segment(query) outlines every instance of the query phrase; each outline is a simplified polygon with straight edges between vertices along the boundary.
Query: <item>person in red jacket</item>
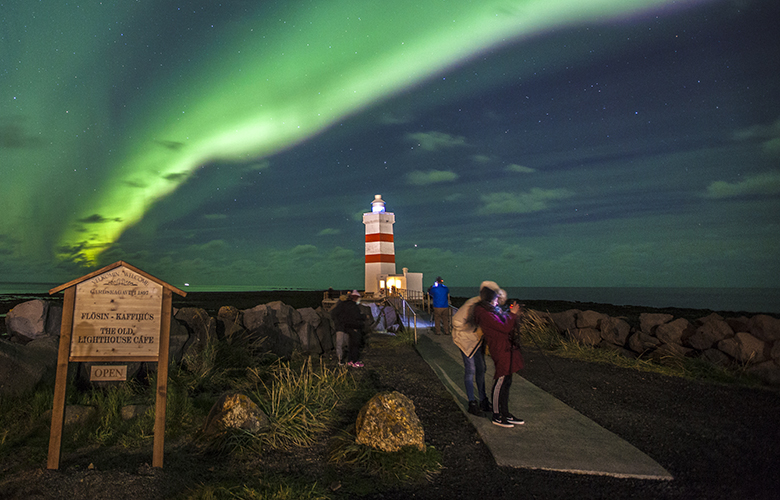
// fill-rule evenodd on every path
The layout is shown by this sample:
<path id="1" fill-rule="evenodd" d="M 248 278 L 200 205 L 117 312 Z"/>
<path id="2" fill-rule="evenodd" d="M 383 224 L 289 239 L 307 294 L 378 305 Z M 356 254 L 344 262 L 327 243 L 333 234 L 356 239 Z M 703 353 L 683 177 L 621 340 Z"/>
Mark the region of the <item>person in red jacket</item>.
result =
<path id="1" fill-rule="evenodd" d="M 513 336 L 520 311 L 520 305 L 513 303 L 510 307 L 508 313 L 503 313 L 498 306 L 498 292 L 489 288 L 481 288 L 480 293 L 480 301 L 474 308 L 475 322 L 481 329 L 495 367 L 494 382 L 492 393 L 493 413 L 492 422 L 496 425 L 510 428 L 516 425 L 524 424 L 523 420 L 512 415 L 508 410 L 509 391 L 512 380 L 512 374 L 523 368 L 523 360 L 521 352 L 512 341 Z"/>

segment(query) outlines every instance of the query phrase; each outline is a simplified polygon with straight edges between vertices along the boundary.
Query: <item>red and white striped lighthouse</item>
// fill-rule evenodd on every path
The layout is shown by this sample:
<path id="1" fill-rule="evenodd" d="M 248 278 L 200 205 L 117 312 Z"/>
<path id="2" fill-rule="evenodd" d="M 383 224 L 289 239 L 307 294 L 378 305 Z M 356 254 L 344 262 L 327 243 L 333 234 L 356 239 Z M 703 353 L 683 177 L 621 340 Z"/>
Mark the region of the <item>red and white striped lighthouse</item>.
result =
<path id="1" fill-rule="evenodd" d="M 396 272 L 394 247 L 393 226 L 395 221 L 394 214 L 385 212 L 385 203 L 378 193 L 373 200 L 371 213 L 363 213 L 363 222 L 365 226 L 365 292 L 375 293 L 379 291 L 378 275 L 390 275 Z"/>

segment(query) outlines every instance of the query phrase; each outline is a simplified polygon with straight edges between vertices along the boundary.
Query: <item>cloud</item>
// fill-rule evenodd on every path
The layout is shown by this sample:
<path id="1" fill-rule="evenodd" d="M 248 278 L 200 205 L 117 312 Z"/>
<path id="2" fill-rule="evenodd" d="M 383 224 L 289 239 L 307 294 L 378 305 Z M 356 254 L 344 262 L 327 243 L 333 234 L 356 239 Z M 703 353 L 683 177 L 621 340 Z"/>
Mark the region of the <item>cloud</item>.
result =
<path id="1" fill-rule="evenodd" d="M 485 195 L 481 197 L 484 204 L 478 211 L 480 215 L 510 213 L 531 213 L 545 210 L 549 208 L 549 202 L 564 199 L 573 196 L 572 192 L 566 189 L 552 189 L 548 190 L 537 188 L 533 188 L 529 192 L 521 193 L 515 193 L 501 192 Z"/>
<path id="2" fill-rule="evenodd" d="M 711 183 L 707 188 L 705 197 L 715 199 L 720 199 L 756 195 L 775 195 L 780 194 L 780 172 L 768 172 L 748 177 L 745 180 L 734 183 L 730 183 L 723 181 L 716 181 Z"/>
<path id="3" fill-rule="evenodd" d="M 307 244 L 302 245 L 298 245 L 292 248 L 289 253 L 293 256 L 302 256 L 317 255 L 317 247 L 313 245 Z"/>
<path id="4" fill-rule="evenodd" d="M 526 173 L 531 173 L 536 172 L 536 170 L 532 168 L 523 166 L 516 164 L 510 164 L 505 167 L 505 170 L 509 172 Z"/>
<path id="5" fill-rule="evenodd" d="M 471 158 L 474 162 L 479 163 L 487 163 L 489 162 L 493 159 L 488 155 L 476 154 L 478 155 L 472 155 Z"/>
<path id="6" fill-rule="evenodd" d="M 341 234 L 341 230 L 333 228 L 325 228 L 318 233 L 318 236 L 335 235 Z"/>
<path id="7" fill-rule="evenodd" d="M 778 137 L 765 141 L 762 145 L 762 150 L 767 154 L 773 156 L 780 156 L 780 137 Z"/>
<path id="8" fill-rule="evenodd" d="M 204 214 L 203 217 L 204 218 L 208 220 L 223 220 L 228 218 L 229 217 L 225 214 Z"/>
<path id="9" fill-rule="evenodd" d="M 734 134 L 734 139 L 739 140 L 768 139 L 780 137 L 780 118 L 770 125 L 754 125 L 750 127 L 736 131 Z"/>
<path id="10" fill-rule="evenodd" d="M 414 171 L 407 174 L 407 183 L 414 185 L 426 185 L 445 182 L 452 182 L 460 177 L 455 173 L 451 171 L 430 170 L 428 171 Z"/>
<path id="11" fill-rule="evenodd" d="M 733 136 L 735 140 L 742 141 L 761 141 L 762 149 L 766 154 L 774 156 L 780 155 L 780 119 L 769 125 L 756 125 L 736 131 Z"/>
<path id="12" fill-rule="evenodd" d="M 406 135 L 407 140 L 416 142 L 419 148 L 426 151 L 436 151 L 442 149 L 462 146 L 466 146 L 465 138 L 461 136 L 454 136 L 440 132 L 432 131 L 430 132 L 423 132 Z"/>

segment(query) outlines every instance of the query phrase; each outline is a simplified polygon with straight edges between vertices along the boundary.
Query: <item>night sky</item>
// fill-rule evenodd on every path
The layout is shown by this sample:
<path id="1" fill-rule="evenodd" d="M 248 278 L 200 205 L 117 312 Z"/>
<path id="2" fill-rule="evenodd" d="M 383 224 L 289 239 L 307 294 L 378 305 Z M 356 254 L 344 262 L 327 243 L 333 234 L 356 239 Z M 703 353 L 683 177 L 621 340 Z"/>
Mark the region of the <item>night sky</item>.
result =
<path id="1" fill-rule="evenodd" d="M 314 289 L 363 287 L 364 213 L 377 193 L 395 213 L 396 268 L 425 273 L 426 282 L 443 275 L 450 286 L 471 286 L 490 278 L 506 286 L 777 287 L 780 267 L 780 8 L 778 0 L 686 1 L 640 0 L 429 1 L 128 1 L 0 0 L 0 282 L 64 283 L 121 259 L 175 286 Z"/>

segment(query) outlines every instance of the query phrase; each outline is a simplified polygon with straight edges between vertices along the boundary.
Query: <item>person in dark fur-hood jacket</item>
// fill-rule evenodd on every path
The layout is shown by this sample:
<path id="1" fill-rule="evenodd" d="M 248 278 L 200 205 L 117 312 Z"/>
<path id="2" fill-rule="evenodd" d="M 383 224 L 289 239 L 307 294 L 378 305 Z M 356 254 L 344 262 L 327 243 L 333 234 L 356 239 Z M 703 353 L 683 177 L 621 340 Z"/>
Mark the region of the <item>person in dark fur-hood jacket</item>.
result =
<path id="1" fill-rule="evenodd" d="M 512 415 L 508 408 L 509 391 L 512 380 L 512 374 L 523 368 L 523 360 L 521 352 L 512 342 L 512 338 L 520 310 L 520 306 L 515 303 L 510 307 L 508 313 L 503 313 L 498 306 L 498 292 L 489 288 L 482 288 L 480 292 L 480 301 L 474 308 L 475 322 L 481 329 L 491 357 L 495 365 L 494 383 L 492 393 L 493 416 L 492 421 L 495 425 L 503 427 L 511 427 L 524 424 L 523 420 Z"/>

